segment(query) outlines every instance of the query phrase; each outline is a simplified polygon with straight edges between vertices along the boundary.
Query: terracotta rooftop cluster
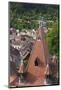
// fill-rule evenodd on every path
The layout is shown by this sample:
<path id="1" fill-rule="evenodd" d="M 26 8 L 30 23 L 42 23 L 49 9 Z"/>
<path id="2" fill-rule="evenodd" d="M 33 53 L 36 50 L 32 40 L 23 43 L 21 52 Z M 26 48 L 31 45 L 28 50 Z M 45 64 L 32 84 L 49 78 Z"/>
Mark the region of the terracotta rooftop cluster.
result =
<path id="1" fill-rule="evenodd" d="M 30 52 L 32 48 L 33 42 L 34 42 L 36 38 L 36 34 L 35 30 L 31 31 L 27 31 L 27 29 L 24 33 L 24 31 L 19 32 L 19 30 L 15 30 L 14 28 L 10 28 L 9 32 L 10 32 L 9 38 L 10 40 L 10 45 L 14 48 L 18 50 L 20 50 L 18 51 L 22 53 L 22 55 L 23 57 L 26 52 Z"/>
<path id="2" fill-rule="evenodd" d="M 28 55 L 31 53 L 32 47 L 35 40 L 34 36 L 35 38 L 36 36 L 35 37 L 36 33 L 35 30 L 31 31 L 26 32 L 28 31 L 26 30 L 24 31 L 23 29 L 20 33 L 20 31 L 13 28 L 11 28 L 9 29 L 9 33 L 10 47 L 10 60 L 9 58 L 10 64 L 10 73 L 11 75 L 16 72 L 17 72 L 15 68 L 19 68 L 19 66 L 21 63 L 21 59 L 25 59 L 27 56 Z"/>

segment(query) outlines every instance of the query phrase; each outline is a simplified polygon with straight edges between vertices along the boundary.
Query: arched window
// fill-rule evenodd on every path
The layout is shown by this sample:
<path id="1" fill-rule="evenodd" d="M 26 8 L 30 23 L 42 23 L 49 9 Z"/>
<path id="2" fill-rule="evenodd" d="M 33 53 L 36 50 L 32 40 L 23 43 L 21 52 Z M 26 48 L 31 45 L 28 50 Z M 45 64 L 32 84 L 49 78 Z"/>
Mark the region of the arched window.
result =
<path id="1" fill-rule="evenodd" d="M 40 59 L 37 57 L 35 60 L 35 66 L 40 66 Z"/>

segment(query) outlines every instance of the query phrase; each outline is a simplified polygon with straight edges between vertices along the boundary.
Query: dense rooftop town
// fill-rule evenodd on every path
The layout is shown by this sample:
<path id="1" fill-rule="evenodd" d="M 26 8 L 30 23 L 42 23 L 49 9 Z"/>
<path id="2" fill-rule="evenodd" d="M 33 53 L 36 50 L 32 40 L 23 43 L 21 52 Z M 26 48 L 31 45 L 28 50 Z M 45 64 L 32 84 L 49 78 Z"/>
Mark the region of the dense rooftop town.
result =
<path id="1" fill-rule="evenodd" d="M 29 29 L 29 31 L 25 30 L 22 30 L 20 33 L 20 31 L 13 28 L 10 28 L 9 33 L 10 33 L 9 37 L 10 43 L 10 62 L 12 60 L 15 64 L 16 62 L 16 64 L 19 68 L 20 62 L 21 64 L 21 59 L 25 59 L 31 52 L 33 44 L 36 38 L 36 31 L 34 30 L 30 31 Z M 12 74 L 13 69 L 11 72 Z M 24 33 L 24 31 L 25 31 L 25 32 Z"/>
<path id="2" fill-rule="evenodd" d="M 25 32 L 22 30 L 20 33 L 19 30 L 16 30 L 12 28 L 10 28 L 10 33 L 9 38 L 10 36 L 9 40 L 10 38 L 10 46 L 18 50 L 21 55 L 24 56 L 24 59 L 27 55 L 27 53 L 30 53 L 32 49 L 33 42 L 35 41 L 36 37 L 36 31 L 35 30 L 29 31 L 25 30 Z"/>
<path id="3" fill-rule="evenodd" d="M 40 40 L 41 39 L 39 34 L 39 36 L 38 37 L 38 32 L 37 31 L 33 29 L 34 30 L 24 30 L 26 29 L 21 30 L 21 33 L 20 31 L 15 29 L 16 28 L 10 28 L 9 30 L 9 34 L 10 48 L 10 55 L 9 59 L 10 65 L 9 63 L 10 67 L 10 73 L 9 71 L 10 75 L 11 76 L 16 74 L 20 74 L 18 73 L 21 72 L 24 73 L 25 72 L 26 74 L 27 70 L 25 70 L 29 68 L 27 66 L 28 64 L 29 58 L 32 52 L 31 52 L 33 48 L 33 46 L 36 40 Z M 52 68 L 53 70 L 53 74 L 55 72 L 56 74 L 57 70 L 57 65 L 53 62 L 49 61 L 49 68 L 50 66 L 48 73 L 51 73 Z M 51 76 L 46 75 L 48 76 L 45 78 L 49 78 L 47 79 L 48 84 L 51 83 L 53 82 L 49 80 L 50 77 L 52 80 Z M 19 69 L 21 66 L 22 65 L 24 65 L 24 66 L 22 69 L 21 68 L 19 72 Z M 12 82 L 12 81 L 15 77 L 12 79 L 10 79 L 10 82 Z M 46 28 L 45 30 L 45 34 L 47 32 Z M 19 83 L 22 83 L 20 81 L 20 77 L 19 79 Z M 52 83 L 57 83 L 55 82 L 56 80 Z M 37 61 L 36 64 L 37 66 Z M 58 73 L 57 76 L 58 78 Z M 54 70 L 53 68 L 54 66 Z M 47 86 L 47 83 L 46 84 Z"/>
<path id="4" fill-rule="evenodd" d="M 28 85 L 42 85 L 57 84 L 58 82 L 58 67 L 56 63 L 54 62 L 54 58 L 51 59 L 50 57 L 50 53 L 49 53 L 47 44 L 45 40 L 45 33 L 49 32 L 48 31 L 47 27 L 46 29 L 46 24 L 43 19 L 42 17 L 42 19 L 39 23 L 39 28 L 37 30 L 31 29 L 33 30 L 28 30 L 24 29 L 20 31 L 21 30 L 16 30 L 15 28 L 11 28 L 9 29 L 9 33 L 10 49 L 10 55 L 9 59 L 10 58 L 9 62 L 10 62 L 10 84 L 12 84 L 11 82 L 12 82 L 16 83 L 17 82 L 16 87 L 17 86 L 19 85 L 20 87 L 22 83 L 23 87 L 24 86 L 24 82 L 28 82 L 25 85 L 25 86 Z M 14 78 L 16 77 L 16 79 L 14 79 Z M 15 80 L 13 81 L 12 81 L 13 79 Z M 17 79 L 19 80 L 16 81 L 16 80 Z M 54 82 L 53 80 L 54 78 Z"/>

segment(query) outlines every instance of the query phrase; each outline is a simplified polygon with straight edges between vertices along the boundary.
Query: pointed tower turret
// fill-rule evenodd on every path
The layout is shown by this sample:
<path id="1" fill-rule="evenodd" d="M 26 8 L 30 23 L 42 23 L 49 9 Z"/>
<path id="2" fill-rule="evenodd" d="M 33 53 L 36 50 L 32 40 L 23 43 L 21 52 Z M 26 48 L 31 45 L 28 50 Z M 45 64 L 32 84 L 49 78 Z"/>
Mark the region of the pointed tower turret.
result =
<path id="1" fill-rule="evenodd" d="M 44 32 L 46 24 L 43 19 L 42 17 L 42 20 L 39 21 L 39 27 L 37 31 L 37 38 L 35 42 L 30 56 L 28 64 L 28 73 L 31 75 L 29 76 L 28 77 L 30 81 L 30 78 L 32 82 L 35 77 L 35 80 L 33 84 L 36 85 L 43 85 L 44 84 L 46 69 L 49 58 L 49 56 L 47 44 L 44 38 L 45 33 Z M 31 77 L 34 76 L 34 78 Z"/>

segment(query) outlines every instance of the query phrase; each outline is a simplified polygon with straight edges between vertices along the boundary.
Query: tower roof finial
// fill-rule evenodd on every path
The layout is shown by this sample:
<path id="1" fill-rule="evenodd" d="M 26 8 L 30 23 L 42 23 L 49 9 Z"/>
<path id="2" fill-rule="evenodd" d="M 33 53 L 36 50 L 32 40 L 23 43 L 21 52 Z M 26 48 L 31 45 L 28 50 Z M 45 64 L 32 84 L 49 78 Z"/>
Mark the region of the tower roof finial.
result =
<path id="1" fill-rule="evenodd" d="M 46 27 L 46 20 L 45 22 L 44 17 L 39 16 L 39 28 L 44 27 Z"/>

